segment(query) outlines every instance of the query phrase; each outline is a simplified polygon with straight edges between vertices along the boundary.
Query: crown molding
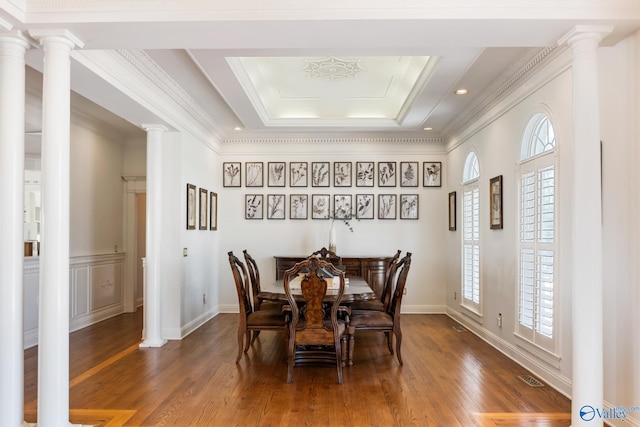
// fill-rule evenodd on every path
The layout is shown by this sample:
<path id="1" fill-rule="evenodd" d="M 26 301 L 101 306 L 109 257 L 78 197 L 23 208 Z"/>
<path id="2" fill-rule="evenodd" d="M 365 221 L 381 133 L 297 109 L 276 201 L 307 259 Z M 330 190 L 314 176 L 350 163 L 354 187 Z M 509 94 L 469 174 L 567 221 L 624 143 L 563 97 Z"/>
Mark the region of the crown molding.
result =
<path id="1" fill-rule="evenodd" d="M 397 137 L 337 137 L 270 137 L 264 138 L 260 137 L 238 138 L 228 138 L 223 141 L 226 144 L 296 144 L 353 144 L 442 144 L 442 140 L 438 138 Z"/>
<path id="2" fill-rule="evenodd" d="M 553 45 L 541 49 L 533 48 L 528 50 L 516 61 L 507 68 L 504 73 L 470 102 L 460 114 L 442 130 L 442 134 L 446 136 L 445 141 L 449 142 L 456 139 L 456 135 L 465 134 L 468 128 L 474 124 L 482 116 L 493 109 L 517 89 L 522 87 L 523 83 L 567 49 L 563 46 Z"/>

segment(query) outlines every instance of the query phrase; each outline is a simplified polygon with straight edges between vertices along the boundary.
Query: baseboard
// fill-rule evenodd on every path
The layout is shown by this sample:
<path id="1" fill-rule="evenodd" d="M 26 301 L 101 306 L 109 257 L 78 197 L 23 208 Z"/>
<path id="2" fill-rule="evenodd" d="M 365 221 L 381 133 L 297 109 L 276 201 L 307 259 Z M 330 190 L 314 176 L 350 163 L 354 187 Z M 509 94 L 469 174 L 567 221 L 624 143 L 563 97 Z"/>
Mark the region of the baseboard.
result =
<path id="1" fill-rule="evenodd" d="M 215 317 L 220 312 L 215 308 L 204 313 L 185 325 L 181 329 L 181 339 L 183 339 L 191 333 L 196 330 L 205 323 Z M 166 336 L 169 340 L 168 336 L 163 333 L 163 336 Z"/>

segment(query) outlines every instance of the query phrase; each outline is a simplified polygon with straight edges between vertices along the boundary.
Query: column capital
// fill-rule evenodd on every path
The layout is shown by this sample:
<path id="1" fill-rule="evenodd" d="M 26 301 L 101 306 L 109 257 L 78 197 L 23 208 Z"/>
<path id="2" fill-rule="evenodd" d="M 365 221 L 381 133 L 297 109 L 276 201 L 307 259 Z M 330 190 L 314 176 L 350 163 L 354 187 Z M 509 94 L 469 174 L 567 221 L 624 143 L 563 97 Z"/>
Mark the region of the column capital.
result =
<path id="1" fill-rule="evenodd" d="M 584 40 L 594 40 L 598 45 L 602 40 L 603 38 L 612 33 L 614 26 L 598 25 L 578 25 L 571 29 L 571 30 L 558 40 L 558 45 L 568 44 L 570 46 L 579 41 Z"/>
<path id="2" fill-rule="evenodd" d="M 13 30 L 15 31 L 0 32 L 0 43 L 12 43 L 16 45 L 25 49 L 25 50 L 37 46 L 37 43 L 31 38 L 24 34 L 24 32 L 17 30 Z M 0 26 L 1 29 L 1 23 Z"/>
<path id="3" fill-rule="evenodd" d="M 159 124 L 141 124 L 142 129 L 143 129 L 148 132 L 155 131 L 164 133 L 165 132 L 169 130 L 166 126 Z"/>
<path id="4" fill-rule="evenodd" d="M 65 41 L 72 49 L 76 47 L 79 48 L 83 48 L 84 44 L 81 40 L 68 30 L 64 29 L 34 29 L 29 31 L 29 34 L 34 38 L 42 42 L 48 39 L 55 39 Z"/>

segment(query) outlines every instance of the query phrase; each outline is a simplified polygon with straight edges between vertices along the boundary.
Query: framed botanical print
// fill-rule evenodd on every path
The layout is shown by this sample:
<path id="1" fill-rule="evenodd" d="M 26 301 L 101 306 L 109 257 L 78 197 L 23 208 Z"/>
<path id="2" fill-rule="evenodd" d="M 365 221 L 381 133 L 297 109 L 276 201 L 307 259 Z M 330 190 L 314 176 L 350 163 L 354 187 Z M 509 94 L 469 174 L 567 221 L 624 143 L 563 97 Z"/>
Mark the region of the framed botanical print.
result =
<path id="1" fill-rule="evenodd" d="M 356 169 L 355 173 L 356 185 L 358 187 L 374 187 L 375 166 L 374 162 L 356 162 Z"/>
<path id="2" fill-rule="evenodd" d="M 351 171 L 352 163 L 350 162 L 334 162 L 334 187 L 351 187 L 352 185 L 351 181 L 352 177 L 352 169 Z"/>
<path id="3" fill-rule="evenodd" d="M 502 175 L 500 175 L 491 179 L 490 180 L 490 229 L 503 229 L 502 188 Z"/>
<path id="4" fill-rule="evenodd" d="M 355 214 L 357 219 L 374 219 L 374 194 L 356 194 L 356 212 Z"/>
<path id="5" fill-rule="evenodd" d="M 241 187 L 241 162 L 223 162 L 223 187 Z"/>
<path id="6" fill-rule="evenodd" d="M 378 219 L 396 219 L 396 194 L 378 194 Z"/>
<path id="7" fill-rule="evenodd" d="M 449 223 L 448 227 L 450 231 L 455 231 L 456 229 L 456 208 L 457 210 L 456 203 L 456 192 L 454 191 L 449 193 L 449 208 L 448 212 L 449 216 Z"/>
<path id="8" fill-rule="evenodd" d="M 395 187 L 397 178 L 396 162 L 378 162 L 378 187 Z"/>
<path id="9" fill-rule="evenodd" d="M 290 187 L 308 187 L 308 162 L 290 162 Z"/>
<path id="10" fill-rule="evenodd" d="M 285 219 L 285 200 L 286 196 L 283 194 L 271 194 L 267 196 L 267 219 Z"/>
<path id="11" fill-rule="evenodd" d="M 312 162 L 311 173 L 311 179 L 312 187 L 329 187 L 330 183 L 330 162 Z"/>
<path id="12" fill-rule="evenodd" d="M 442 162 L 424 162 L 423 167 L 423 187 L 441 187 L 441 182 Z"/>
<path id="13" fill-rule="evenodd" d="M 418 187 L 419 173 L 419 162 L 400 162 L 400 187 Z"/>
<path id="14" fill-rule="evenodd" d="M 263 187 L 263 181 L 264 177 L 263 168 L 263 162 L 245 162 L 245 187 Z"/>
<path id="15" fill-rule="evenodd" d="M 311 199 L 312 219 L 330 219 L 330 195 L 326 194 L 313 194 Z"/>
<path id="16" fill-rule="evenodd" d="M 196 207 L 197 203 L 196 190 L 196 186 L 192 184 L 187 184 L 186 214 L 186 226 L 187 230 L 195 230 L 196 226 Z"/>
<path id="17" fill-rule="evenodd" d="M 210 220 L 209 221 L 209 230 L 217 230 L 217 194 L 211 190 L 209 200 L 210 198 L 209 209 L 210 213 L 209 216 Z"/>
<path id="18" fill-rule="evenodd" d="M 400 197 L 400 219 L 418 219 L 418 215 L 419 203 L 418 205 L 419 197 L 417 194 L 401 194 Z"/>
<path id="19" fill-rule="evenodd" d="M 286 162 L 268 162 L 267 173 L 267 185 L 270 187 L 285 187 L 286 183 Z"/>
<path id="20" fill-rule="evenodd" d="M 208 190 L 200 188 L 199 197 L 199 230 L 207 230 L 208 226 L 208 212 L 207 208 L 208 204 Z"/>
<path id="21" fill-rule="evenodd" d="M 308 195 L 304 194 L 290 194 L 290 219 L 308 219 Z"/>
<path id="22" fill-rule="evenodd" d="M 245 194 L 245 219 L 263 219 L 263 213 L 264 209 L 263 202 L 264 196 L 261 194 Z"/>
<path id="23" fill-rule="evenodd" d="M 334 197 L 334 219 L 351 219 L 353 214 L 352 209 L 352 195 L 340 194 L 336 194 Z"/>

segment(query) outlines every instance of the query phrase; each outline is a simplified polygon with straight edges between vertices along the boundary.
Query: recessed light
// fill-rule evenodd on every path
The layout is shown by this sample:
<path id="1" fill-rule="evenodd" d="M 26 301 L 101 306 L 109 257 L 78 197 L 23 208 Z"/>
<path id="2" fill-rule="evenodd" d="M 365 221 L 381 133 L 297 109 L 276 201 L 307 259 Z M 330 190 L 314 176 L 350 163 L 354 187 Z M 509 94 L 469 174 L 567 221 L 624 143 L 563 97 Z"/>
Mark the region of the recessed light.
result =
<path id="1" fill-rule="evenodd" d="M 434 129 L 431 127 L 424 127 L 423 130 L 428 131 L 430 131 Z"/>
<path id="2" fill-rule="evenodd" d="M 237 126 L 232 130 L 237 131 L 241 131 L 242 129 L 241 127 Z"/>
<path id="3" fill-rule="evenodd" d="M 455 91 L 455 94 L 458 95 L 464 95 L 468 93 L 468 90 L 466 89 L 459 89 Z"/>

